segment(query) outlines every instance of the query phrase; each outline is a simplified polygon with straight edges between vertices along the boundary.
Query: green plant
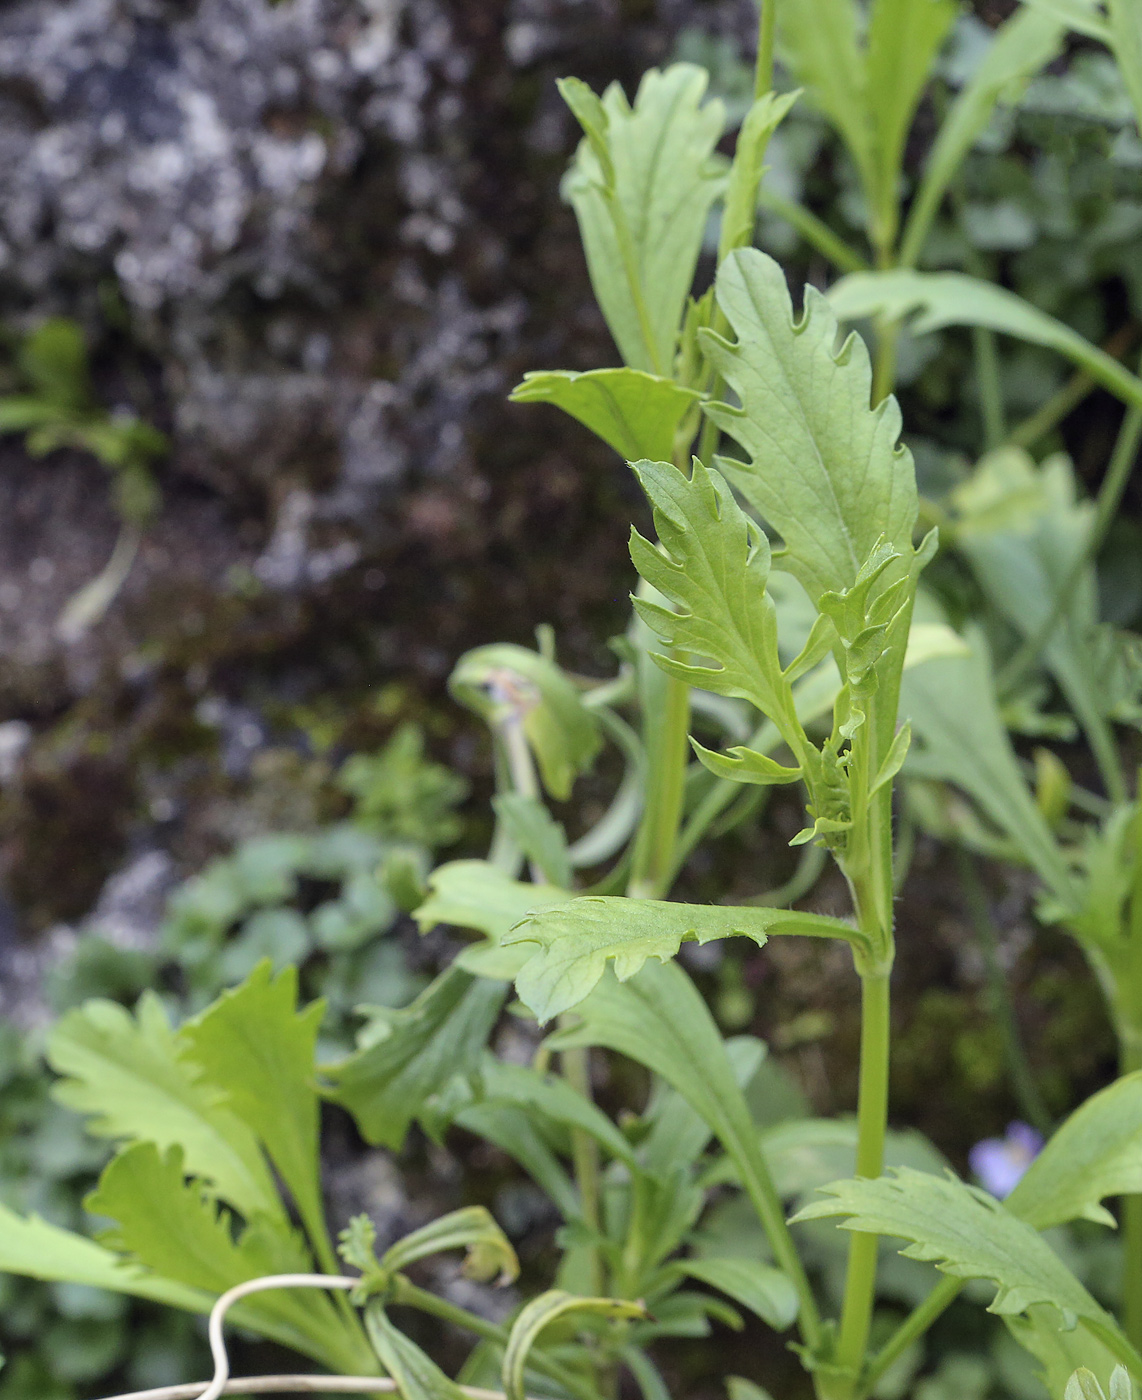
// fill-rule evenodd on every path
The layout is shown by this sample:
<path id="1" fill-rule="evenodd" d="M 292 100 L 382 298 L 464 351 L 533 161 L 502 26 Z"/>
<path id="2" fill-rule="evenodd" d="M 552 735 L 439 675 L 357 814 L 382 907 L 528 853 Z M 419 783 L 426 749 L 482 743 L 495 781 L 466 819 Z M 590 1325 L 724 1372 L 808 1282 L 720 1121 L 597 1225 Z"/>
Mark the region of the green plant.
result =
<path id="1" fill-rule="evenodd" d="M 1142 1268 L 1142 1226 L 1126 1208 L 1128 1269 L 1123 1326 L 1053 1249 L 1045 1233 L 1075 1221 L 1114 1223 L 1102 1201 L 1142 1193 L 1142 1072 L 1134 1066 L 1066 1118 L 1006 1202 L 956 1178 L 922 1138 L 888 1133 L 889 986 L 895 950 L 893 793 L 905 773 L 912 820 L 1031 862 L 1102 977 L 1126 1041 L 1136 1007 L 1138 826 L 1109 722 L 1137 715 L 1135 645 L 1097 625 L 1090 567 L 1096 531 L 1060 460 L 1038 467 L 1013 446 L 989 455 L 942 512 L 921 501 L 891 386 L 899 319 L 914 305 L 1062 352 L 1136 408 L 1138 380 L 1052 317 L 976 280 L 938 281 L 911 268 L 938 206 L 998 100 L 1057 52 L 1066 26 L 1055 6 L 1018 11 L 945 116 L 906 218 L 898 201 L 905 139 L 952 8 L 875 0 L 862 38 L 855 6 L 831 0 L 825 15 L 782 3 L 762 10 L 754 94 L 730 162 L 716 154 L 725 116 L 693 64 L 647 73 L 633 104 L 614 86 L 600 98 L 572 78 L 561 89 L 585 134 L 567 180 L 599 304 L 626 364 L 618 369 L 530 374 L 514 397 L 562 407 L 628 458 L 649 503 L 657 540 L 631 533 L 637 589 L 616 675 L 600 681 L 566 673 L 546 635 L 539 648 L 483 647 L 460 659 L 451 689 L 490 726 L 497 764 L 496 833 L 488 860 L 454 860 L 432 871 L 416 919 L 482 934 L 407 1007 L 371 1009 L 352 1053 L 317 1064 L 318 1006 L 298 1011 L 296 974 L 259 963 L 243 983 L 174 1031 L 149 997 L 135 1015 L 98 1002 L 65 1017 L 50 1042 L 63 1098 L 120 1143 L 89 1205 L 116 1223 L 100 1245 L 39 1221 L 6 1217 L 0 1269 L 100 1284 L 204 1312 L 224 1290 L 319 1266 L 340 1290 L 316 1172 L 318 1092 L 351 1113 L 368 1143 L 399 1149 L 414 1122 L 435 1136 L 458 1126 L 500 1147 L 543 1188 L 564 1221 L 555 1283 L 498 1327 L 415 1285 L 403 1265 L 424 1250 L 467 1244 L 482 1275 L 513 1270 L 510 1248 L 487 1217 L 444 1217 L 376 1259 L 366 1224 L 350 1228 L 344 1258 L 359 1271 L 349 1303 L 252 1292 L 240 1301 L 244 1323 L 330 1366 L 368 1376 L 384 1367 L 405 1400 L 456 1400 L 460 1390 L 384 1311 L 399 1302 L 464 1327 L 477 1338 L 460 1383 L 499 1381 L 506 1396 L 612 1397 L 624 1367 L 648 1400 L 668 1394 L 652 1344 L 752 1312 L 775 1331 L 797 1327 L 797 1351 L 820 1400 L 861 1400 L 876 1393 L 967 1284 L 991 1286 L 991 1305 L 1058 1395 L 1079 1366 L 1103 1376 L 1120 1363 L 1142 1384 L 1130 1269 Z M 735 937 L 832 939 L 849 947 L 862 1006 L 856 1121 L 758 1120 L 745 1091 L 758 1082 L 765 1048 L 749 1036 L 725 1039 L 678 956 L 683 945 Z M 768 143 L 794 101 L 772 90 L 776 38 L 847 144 L 865 193 L 869 239 L 881 273 L 842 283 L 829 300 L 810 288 L 796 320 L 781 267 L 750 244 Z M 1069 787 L 1056 758 L 1041 759 L 1037 794 L 1027 786 L 989 674 L 983 626 L 956 631 L 920 576 L 940 545 L 919 519 L 939 513 L 980 590 L 982 623 L 1020 632 L 1069 700 L 1105 778 L 1109 808 Z M 761 904 L 735 907 L 668 899 L 688 855 L 706 834 L 744 820 L 770 786 L 801 787 L 807 819 L 793 844 L 828 853 L 851 894 L 845 918 Z M 574 842 L 547 803 L 566 799 L 609 742 L 626 771 L 603 820 Z M 602 1048 L 643 1065 L 654 1085 L 645 1108 L 615 1123 L 592 1101 L 591 1055 Z M 487 1049 L 510 985 L 539 1024 L 556 1023 L 530 1065 L 506 1063 Z M 874 1314 L 884 1237 L 906 1240 L 913 1308 L 885 1331 Z M 691 297 L 709 213 L 722 205 L 715 284 Z M 878 314 L 876 368 L 855 333 L 838 346 L 838 315 Z M 1107 814 L 1076 855 L 1067 798 Z M 998 832 L 948 809 L 946 783 L 965 787 Z M 1128 88 L 1136 74 L 1123 9 L 1108 16 Z M 725 1188 L 740 1214 L 737 1232 L 715 1229 L 710 1189 Z M 1013 681 L 1008 706 L 1028 726 L 1052 723 Z M 1131 417 L 1096 520 L 1130 466 Z M 1065 10 L 1102 35 L 1103 19 L 1080 4 Z M 1115 683 L 1093 690 L 1091 669 L 1110 660 Z M 848 1239 L 836 1291 L 829 1280 L 839 1238 Z M 226 925 L 242 914 L 218 876 Z M 839 240 L 795 212 L 824 250 Z M 975 341 L 984 366 L 996 347 Z"/>
<path id="2" fill-rule="evenodd" d="M 122 525 L 114 551 L 105 569 L 70 600 L 59 620 L 58 628 L 63 639 L 72 641 L 100 619 L 124 583 L 136 555 L 142 532 L 158 512 L 160 496 L 150 465 L 169 448 L 163 433 L 131 413 L 109 412 L 95 397 L 83 333 L 75 322 L 62 318 L 48 319 L 18 343 L 12 360 L 19 391 L 0 397 L 0 434 L 24 433 L 26 449 L 37 458 L 66 446 L 90 453 L 111 473 L 113 500 Z"/>

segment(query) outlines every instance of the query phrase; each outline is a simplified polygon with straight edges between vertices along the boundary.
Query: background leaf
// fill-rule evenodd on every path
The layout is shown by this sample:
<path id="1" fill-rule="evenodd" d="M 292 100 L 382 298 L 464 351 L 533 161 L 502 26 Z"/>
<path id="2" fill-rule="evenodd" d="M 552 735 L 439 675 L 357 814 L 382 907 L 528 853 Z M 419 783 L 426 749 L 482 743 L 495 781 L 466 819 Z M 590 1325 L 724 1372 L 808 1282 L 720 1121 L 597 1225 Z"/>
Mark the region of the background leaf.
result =
<path id="1" fill-rule="evenodd" d="M 751 1310 L 770 1326 L 779 1331 L 787 1329 L 796 1319 L 799 1309 L 799 1302 L 795 1288 L 782 1271 L 756 1261 L 730 1257 L 703 1257 L 682 1260 L 676 1266 L 680 1271 L 725 1293 Z"/>
<path id="2" fill-rule="evenodd" d="M 778 36 L 783 60 L 842 137 L 854 159 L 866 189 L 872 189 L 875 181 L 875 155 L 867 88 L 867 72 L 857 30 L 857 7 L 849 0 L 817 0 L 813 5 L 785 4 L 777 7 Z"/>
<path id="3" fill-rule="evenodd" d="M 879 210 L 879 241 L 886 247 L 894 240 L 898 191 L 904 146 L 917 107 L 930 78 L 933 61 L 956 16 L 957 7 L 953 0 L 875 0 L 870 14 L 866 55 L 866 96 L 872 119 L 875 183 L 868 193 Z"/>
<path id="4" fill-rule="evenodd" d="M 1072 878 L 1060 850 L 1023 777 L 994 698 L 994 685 L 984 635 L 975 629 L 964 638 L 970 648 L 970 655 L 935 658 L 905 673 L 901 696 L 901 714 L 912 721 L 914 740 L 904 767 L 905 773 L 946 781 L 968 792 L 1058 897 L 1073 904 Z"/>
<path id="5" fill-rule="evenodd" d="M 398 1010 L 376 1008 L 363 1036 L 363 1048 L 338 1063 L 322 1067 L 332 1086 L 326 1096 L 352 1112 L 366 1141 L 394 1149 L 401 1148 L 410 1123 L 421 1114 L 428 1099 L 443 1089 L 456 1073 L 469 1073 L 475 1067 L 502 1006 L 506 991 L 504 984 L 473 977 L 453 966 L 438 976 L 409 1007 Z"/>
<path id="6" fill-rule="evenodd" d="M 1040 1230 L 1081 1218 L 1113 1226 L 1115 1220 L 1100 1203 L 1107 1196 L 1142 1192 L 1142 1071 L 1123 1076 L 1087 1100 L 1061 1124 L 1005 1201 L 1006 1208 Z"/>
<path id="7" fill-rule="evenodd" d="M 954 100 L 929 151 L 917 193 L 910 210 L 901 245 L 900 260 L 907 267 L 919 260 L 933 217 L 972 146 L 988 124 L 998 103 L 1015 101 L 1028 81 L 1060 52 L 1066 36 L 1066 23 L 1057 16 L 1025 4 L 1000 26 L 978 68 Z M 1094 9 L 1082 0 L 1084 9 Z"/>
<path id="8" fill-rule="evenodd" d="M 1142 382 L 1116 360 L 1070 328 L 1005 288 L 956 272 L 926 273 L 903 268 L 881 272 L 859 272 L 846 275 L 829 290 L 828 299 L 838 317 L 845 321 L 880 315 L 893 322 L 910 316 L 912 333 L 918 335 L 952 326 L 978 326 L 1057 351 L 1085 371 L 1090 377 L 1128 404 L 1142 406 Z"/>

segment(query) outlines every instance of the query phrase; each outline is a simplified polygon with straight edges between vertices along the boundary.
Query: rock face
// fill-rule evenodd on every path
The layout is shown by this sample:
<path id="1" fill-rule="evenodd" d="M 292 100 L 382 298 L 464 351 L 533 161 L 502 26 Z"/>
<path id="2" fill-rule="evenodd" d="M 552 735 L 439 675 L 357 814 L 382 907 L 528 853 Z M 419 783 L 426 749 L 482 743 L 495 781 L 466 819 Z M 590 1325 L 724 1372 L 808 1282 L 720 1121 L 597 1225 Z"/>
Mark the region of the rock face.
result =
<path id="1" fill-rule="evenodd" d="M 50 313 L 78 317 L 92 342 L 100 397 L 130 407 L 170 433 L 172 452 L 158 467 L 165 504 L 110 615 L 79 642 L 63 643 L 53 629 L 61 607 L 108 559 L 118 530 L 100 465 L 79 453 L 28 460 L 16 438 L 0 441 L 0 719 L 28 721 L 33 732 L 0 810 L 3 860 L 34 925 L 87 908 L 128 828 L 158 810 L 175 846 L 198 801 L 187 789 L 223 767 L 194 716 L 215 699 L 250 710 L 364 691 L 404 674 L 432 690 L 464 647 L 499 636 L 527 640 L 536 621 L 554 622 L 570 655 L 585 663 L 621 612 L 627 586 L 624 538 L 631 493 L 614 458 L 549 410 L 506 407 L 504 395 L 525 369 L 614 363 L 614 350 L 594 308 L 572 218 L 558 199 L 558 179 L 577 134 L 555 91 L 554 77 L 574 71 L 598 87 L 668 58 L 677 32 L 689 24 L 750 39 L 752 0 L 623 0 L 149 0 L 19 0 L 0 9 L 0 314 L 11 329 L 32 327 Z M 65 894 L 44 846 L 90 830 L 87 790 L 70 779 L 95 765 L 102 776 L 90 791 L 112 807 L 78 887 Z"/>

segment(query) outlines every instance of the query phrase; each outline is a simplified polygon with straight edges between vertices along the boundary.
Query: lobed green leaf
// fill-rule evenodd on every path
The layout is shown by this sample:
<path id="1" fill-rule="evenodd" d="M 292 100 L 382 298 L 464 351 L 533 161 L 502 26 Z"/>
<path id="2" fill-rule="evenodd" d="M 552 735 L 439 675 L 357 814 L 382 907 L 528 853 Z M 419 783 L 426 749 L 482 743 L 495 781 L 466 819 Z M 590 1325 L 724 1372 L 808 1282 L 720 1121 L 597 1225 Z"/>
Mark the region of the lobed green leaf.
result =
<path id="1" fill-rule="evenodd" d="M 321 1067 L 329 1086 L 325 1095 L 352 1112 L 365 1139 L 373 1144 L 398 1149 L 403 1143 L 411 1122 L 423 1113 L 426 1103 L 457 1075 L 473 1071 L 502 1006 L 506 989 L 503 983 L 474 978 L 454 965 L 440 974 L 410 1006 L 402 1009 L 372 1008 L 372 1020 L 363 1032 L 361 1048 L 340 1062 Z"/>
<path id="2" fill-rule="evenodd" d="M 54 1087 L 53 1094 L 64 1105 L 88 1116 L 87 1129 L 94 1134 L 114 1139 L 152 1142 L 161 1153 L 176 1145 L 183 1150 L 187 1170 L 209 1184 L 215 1193 L 249 1219 L 256 1215 L 281 1216 L 284 1209 L 252 1130 L 226 1102 L 222 1089 L 204 1078 L 202 1067 L 192 1061 L 188 1042 L 171 1030 L 160 1001 L 152 992 L 142 995 L 135 1016 L 110 1001 L 92 1000 L 63 1016 L 50 1033 L 47 1054 L 49 1064 L 65 1078 Z"/>
<path id="3" fill-rule="evenodd" d="M 864 342 L 852 335 L 836 350 L 837 326 L 835 310 L 811 287 L 806 289 L 803 317 L 796 322 L 782 269 L 772 259 L 752 248 L 732 253 L 718 269 L 717 299 L 738 340 L 734 344 L 708 331 L 702 339 L 710 360 L 736 394 L 740 404 L 707 403 L 705 413 L 749 453 L 749 463 L 727 457 L 717 458 L 717 466 L 760 516 L 780 531 L 785 547 L 777 562 L 801 581 L 815 605 L 825 591 L 842 592 L 855 584 L 859 571 L 882 540 L 902 557 L 883 579 L 885 588 L 906 572 L 918 507 L 911 455 L 899 444 L 900 413 L 892 397 L 870 411 L 871 370 Z"/>
<path id="4" fill-rule="evenodd" d="M 732 908 L 619 897 L 587 895 L 532 912 L 504 938 L 507 944 L 534 943 L 541 947 L 515 977 L 519 996 L 543 1023 L 582 1002 L 596 986 L 610 962 L 619 981 L 626 981 L 641 969 L 650 957 L 664 963 L 676 955 L 683 941 L 707 942 L 735 935 L 750 937 L 761 947 L 770 934 L 800 934 L 840 938 L 850 942 L 859 937 L 857 931 L 842 921 L 812 914 L 758 906 Z"/>

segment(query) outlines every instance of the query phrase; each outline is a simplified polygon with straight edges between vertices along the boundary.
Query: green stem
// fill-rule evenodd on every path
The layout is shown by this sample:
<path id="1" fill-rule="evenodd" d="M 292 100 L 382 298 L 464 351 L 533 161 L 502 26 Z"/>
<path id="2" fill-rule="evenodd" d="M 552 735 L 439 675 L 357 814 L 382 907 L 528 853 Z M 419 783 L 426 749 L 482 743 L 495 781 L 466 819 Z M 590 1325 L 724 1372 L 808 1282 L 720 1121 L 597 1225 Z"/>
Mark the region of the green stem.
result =
<path id="1" fill-rule="evenodd" d="M 396 1274 L 392 1281 L 389 1301 L 394 1305 L 410 1306 L 505 1347 L 509 1337 L 508 1329 L 479 1316 L 411 1283 L 403 1274 Z M 534 1348 L 528 1358 L 528 1364 L 555 1381 L 581 1400 L 599 1400 L 594 1387 L 570 1370 Z"/>
<path id="2" fill-rule="evenodd" d="M 801 204 L 785 198 L 763 184 L 759 196 L 759 205 L 788 222 L 805 240 L 839 270 L 847 273 L 871 270 L 869 262 L 843 240 L 822 220 Z"/>
<path id="3" fill-rule="evenodd" d="M 665 676 L 655 667 L 655 678 L 650 689 L 657 691 L 651 701 L 655 713 L 647 715 L 648 729 L 646 734 L 648 759 L 646 805 L 636 841 L 633 864 L 627 893 L 630 897 L 663 898 L 668 891 L 673 875 L 674 855 L 682 813 L 686 767 L 689 756 L 689 687 L 681 680 Z M 644 664 L 653 667 L 654 663 L 646 658 Z"/>
<path id="4" fill-rule="evenodd" d="M 1001 445 L 1007 436 L 999 362 L 994 331 L 984 327 L 975 327 L 972 331 L 973 347 L 985 448 L 988 452 Z"/>
<path id="5" fill-rule="evenodd" d="M 1077 372 L 1033 413 L 1012 429 L 1006 438 L 1010 444 L 1030 449 L 1060 422 L 1092 392 L 1096 382 L 1084 372 Z"/>
<path id="6" fill-rule="evenodd" d="M 775 38 L 776 32 L 776 0 L 761 0 L 759 21 L 758 46 L 755 75 L 755 99 L 759 100 L 772 90 L 773 84 Z"/>
<path id="7" fill-rule="evenodd" d="M 875 328 L 875 347 L 873 359 L 873 377 L 871 403 L 874 408 L 892 393 L 895 381 L 898 341 L 901 324 L 897 321 L 890 322 L 878 321 Z"/>
<path id="8" fill-rule="evenodd" d="M 1004 972 L 999 960 L 996 932 L 974 858 L 964 847 L 956 846 L 954 852 L 969 914 L 975 930 L 984 964 L 993 1013 L 1003 1040 L 1005 1056 L 1013 1090 L 1023 1117 L 1045 1136 L 1051 1132 L 1052 1122 L 1041 1095 L 1020 1037 L 1017 1019 Z"/>
<path id="9" fill-rule="evenodd" d="M 862 976 L 862 1003 L 858 1109 L 858 1137 L 855 1176 L 875 1178 L 882 1174 L 887 1121 L 890 1018 L 889 973 L 880 972 Z M 837 1366 L 851 1377 L 854 1390 L 864 1362 L 874 1301 L 879 1235 L 853 1231 L 850 1242 L 841 1319 L 834 1360 Z"/>
<path id="10" fill-rule="evenodd" d="M 865 1372 L 855 1400 L 866 1400 L 884 1374 L 914 1342 L 923 1336 L 963 1289 L 965 1280 L 946 1277 L 936 1285 L 922 1302 L 914 1308 L 870 1362 Z"/>
<path id="11" fill-rule="evenodd" d="M 579 1192 L 583 1222 L 592 1233 L 598 1235 L 601 1226 L 600 1205 L 600 1171 L 598 1145 L 595 1139 L 582 1128 L 572 1127 L 570 1136 L 574 1176 Z M 560 1054 L 560 1070 L 565 1081 L 589 1102 L 593 1102 L 588 1048 L 577 1047 L 563 1050 Z M 592 1247 L 589 1255 L 592 1293 L 602 1296 L 606 1290 L 603 1263 L 597 1248 Z M 561 1026 L 566 1024 L 565 1018 L 561 1018 Z"/>

